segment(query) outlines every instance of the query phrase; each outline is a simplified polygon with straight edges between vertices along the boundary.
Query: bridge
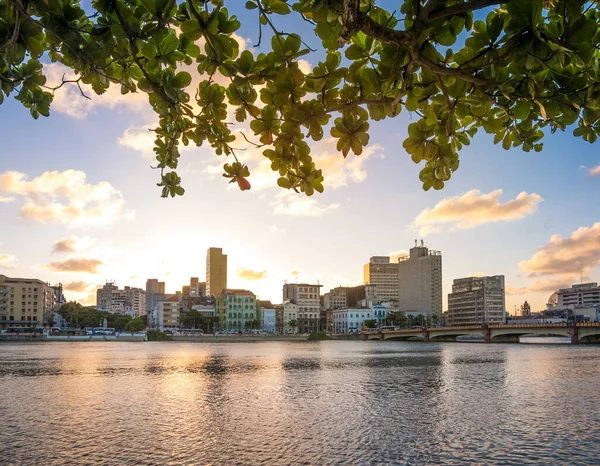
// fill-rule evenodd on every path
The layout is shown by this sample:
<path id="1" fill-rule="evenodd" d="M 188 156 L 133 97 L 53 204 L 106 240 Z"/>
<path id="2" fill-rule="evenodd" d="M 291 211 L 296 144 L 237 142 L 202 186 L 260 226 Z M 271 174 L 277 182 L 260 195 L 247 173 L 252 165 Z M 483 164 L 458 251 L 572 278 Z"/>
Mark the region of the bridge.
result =
<path id="1" fill-rule="evenodd" d="M 514 324 L 490 324 L 448 327 L 442 327 L 390 330 L 371 330 L 362 332 L 363 338 L 367 340 L 422 340 L 426 342 L 441 341 L 455 341 L 460 336 L 476 336 L 483 337 L 485 342 L 518 342 L 520 337 L 526 335 L 561 336 L 570 338 L 572 344 L 585 343 L 600 343 L 600 323 L 564 323 Z"/>

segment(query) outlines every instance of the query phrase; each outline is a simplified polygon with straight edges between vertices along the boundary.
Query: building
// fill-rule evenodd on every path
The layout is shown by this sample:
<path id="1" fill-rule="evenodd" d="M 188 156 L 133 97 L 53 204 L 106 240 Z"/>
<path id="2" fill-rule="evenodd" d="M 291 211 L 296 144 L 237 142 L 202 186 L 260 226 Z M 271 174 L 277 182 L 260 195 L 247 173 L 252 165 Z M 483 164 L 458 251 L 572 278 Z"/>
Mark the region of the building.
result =
<path id="1" fill-rule="evenodd" d="M 206 294 L 206 282 L 199 282 L 199 278 L 197 277 L 191 277 L 190 280 L 190 296 L 195 297 L 204 297 Z"/>
<path id="2" fill-rule="evenodd" d="M 520 315 L 525 317 L 531 315 L 531 309 L 530 304 L 526 301 L 521 305 L 520 310 Z"/>
<path id="3" fill-rule="evenodd" d="M 261 318 L 261 328 L 265 331 L 272 332 L 276 332 L 276 310 L 274 305 L 269 301 L 259 301 L 260 314 Z"/>
<path id="4" fill-rule="evenodd" d="M 359 301 L 366 299 L 369 292 L 368 290 L 374 290 L 376 286 L 370 285 L 361 285 L 354 287 L 337 287 L 332 289 L 323 295 L 323 303 L 325 309 L 329 309 L 348 308 L 357 306 Z"/>
<path id="5" fill-rule="evenodd" d="M 276 314 L 276 332 L 279 333 L 284 333 L 284 306 L 283 304 L 279 304 L 275 306 Z"/>
<path id="6" fill-rule="evenodd" d="M 51 287 L 54 291 L 54 296 L 53 311 L 57 311 L 67 302 L 65 297 L 63 293 L 63 287 L 61 283 L 57 284 L 59 285 L 51 286 Z"/>
<path id="7" fill-rule="evenodd" d="M 375 293 L 377 297 L 384 301 L 394 300 L 398 300 L 399 296 L 399 291 L 398 272 L 399 268 L 398 263 L 391 262 L 389 256 L 375 256 L 370 258 L 369 263 L 365 264 L 363 268 L 364 274 L 364 285 L 375 285 Z"/>
<path id="8" fill-rule="evenodd" d="M 107 311 L 113 313 L 127 314 L 136 317 L 142 316 L 147 314 L 147 308 L 146 293 L 143 289 L 126 286 L 121 291 L 113 282 L 107 282 L 102 288 L 97 290 L 97 309 Z"/>
<path id="9" fill-rule="evenodd" d="M 298 305 L 290 300 L 285 300 L 283 304 L 283 320 L 282 333 L 297 333 L 298 329 Z"/>
<path id="10" fill-rule="evenodd" d="M 0 274 L 0 329 L 5 330 L 17 329 L 24 327 L 41 327 L 52 322 L 55 299 L 55 290 L 46 283 L 38 279 L 20 278 L 11 278 Z"/>
<path id="11" fill-rule="evenodd" d="M 442 313 L 442 257 L 440 251 L 433 251 L 424 246 L 422 241 L 418 247 L 415 239 L 415 247 L 411 249 L 408 256 L 400 257 L 398 264 L 398 281 L 399 285 L 398 308 L 400 312 L 411 311 L 421 312 L 433 318 L 435 315 L 440 320 Z"/>
<path id="12" fill-rule="evenodd" d="M 289 301 L 297 306 L 297 329 L 298 333 L 311 333 L 319 331 L 320 327 L 320 309 L 321 305 L 320 296 L 320 289 L 322 285 L 306 284 L 291 284 L 285 283 L 283 287 L 283 302 Z"/>
<path id="13" fill-rule="evenodd" d="M 161 295 L 165 295 L 165 282 L 159 282 L 158 279 L 148 279 L 146 283 L 146 312 L 147 314 L 151 313 L 152 309 L 152 296 L 156 294 Z"/>
<path id="14" fill-rule="evenodd" d="M 224 289 L 227 289 L 227 255 L 222 254 L 222 248 L 214 248 L 210 247 L 207 252 L 206 263 L 206 295 L 210 296 L 212 295 L 219 296 Z"/>
<path id="15" fill-rule="evenodd" d="M 452 326 L 491 323 L 502 323 L 506 322 L 505 313 L 505 284 L 503 275 L 484 277 L 472 277 L 457 279 L 453 281 L 452 292 L 448 296 L 448 325 Z"/>
<path id="16" fill-rule="evenodd" d="M 221 330 L 238 331 L 243 331 L 249 329 L 257 329 L 260 324 L 260 318 L 258 301 L 255 295 L 251 292 L 247 290 L 233 289 L 224 289 L 219 297 L 216 298 L 216 317 L 219 317 L 219 326 Z"/>
<path id="17" fill-rule="evenodd" d="M 174 331 L 180 327 L 180 309 L 179 298 L 176 296 L 171 296 L 162 301 L 157 302 L 156 307 L 156 326 L 162 331 L 168 330 L 169 331 Z"/>
<path id="18" fill-rule="evenodd" d="M 592 282 L 590 283 L 585 283 L 572 285 L 572 287 L 558 290 L 557 308 L 562 309 L 567 308 L 573 310 L 577 308 L 600 308 L 600 288 L 596 282 Z"/>
<path id="19" fill-rule="evenodd" d="M 348 309 L 341 309 L 333 310 L 333 329 L 334 333 L 343 333 L 356 332 L 361 330 L 365 320 L 373 320 L 373 311 L 368 308 L 350 308 Z"/>

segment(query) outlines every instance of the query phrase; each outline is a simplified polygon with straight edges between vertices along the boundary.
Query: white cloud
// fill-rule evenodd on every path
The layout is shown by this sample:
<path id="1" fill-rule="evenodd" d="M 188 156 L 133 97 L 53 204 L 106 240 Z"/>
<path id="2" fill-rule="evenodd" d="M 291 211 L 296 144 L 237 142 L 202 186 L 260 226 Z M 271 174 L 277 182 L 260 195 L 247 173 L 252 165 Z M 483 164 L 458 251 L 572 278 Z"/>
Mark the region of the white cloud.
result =
<path id="1" fill-rule="evenodd" d="M 82 272 L 94 274 L 99 273 L 98 268 L 103 265 L 102 261 L 94 259 L 82 258 L 73 258 L 65 260 L 52 262 L 46 265 L 45 267 L 52 271 L 61 272 Z"/>
<path id="2" fill-rule="evenodd" d="M 460 196 L 446 198 L 439 202 L 431 209 L 424 209 L 413 222 L 413 226 L 420 229 L 421 236 L 440 230 L 439 224 L 449 224 L 454 227 L 463 229 L 475 227 L 487 223 L 502 221 L 511 221 L 520 219 L 536 211 L 538 205 L 543 199 L 536 193 L 529 194 L 523 191 L 516 198 L 503 203 L 499 202 L 503 191 L 499 189 L 486 194 L 476 190 L 472 190 Z"/>
<path id="3" fill-rule="evenodd" d="M 51 108 L 53 110 L 78 119 L 85 118 L 94 108 L 101 107 L 113 109 L 119 106 L 131 108 L 138 111 L 143 110 L 151 111 L 147 94 L 142 92 L 121 94 L 120 85 L 113 83 L 104 94 L 98 95 L 93 91 L 90 85 L 81 84 L 82 90 L 91 99 L 86 99 L 81 93 L 77 85 L 73 83 L 66 83 L 60 89 L 56 90 Z M 63 78 L 67 80 L 73 80 L 78 77 L 72 70 L 59 63 L 43 64 L 43 71 L 47 79 L 46 85 L 50 87 L 59 86 Z"/>
<path id="4" fill-rule="evenodd" d="M 97 241 L 95 239 L 88 236 L 82 237 L 78 237 L 74 236 L 69 238 L 62 238 L 55 241 L 53 246 L 52 253 L 67 253 L 78 252 L 87 249 Z"/>
<path id="5" fill-rule="evenodd" d="M 589 227 L 581 227 L 565 238 L 559 235 L 553 235 L 550 239 L 549 243 L 539 248 L 530 259 L 520 262 L 519 267 L 523 270 L 530 272 L 530 276 L 557 275 L 566 275 L 577 276 L 581 273 L 587 273 L 600 264 L 600 221 Z"/>
<path id="6" fill-rule="evenodd" d="M 589 169 L 589 174 L 593 176 L 600 176 L 600 165 L 596 165 L 598 166 Z"/>
<path id="7" fill-rule="evenodd" d="M 367 177 L 367 171 L 364 164 L 370 159 L 375 158 L 384 158 L 382 151 L 382 147 L 378 145 L 372 145 L 365 148 L 360 156 L 351 154 L 344 158 L 342 154 L 336 148 L 337 141 L 333 138 L 327 138 L 314 145 L 311 152 L 316 168 L 321 169 L 325 178 L 324 185 L 328 188 L 336 188 L 348 185 L 349 181 L 360 183 L 364 181 Z"/>
<path id="8" fill-rule="evenodd" d="M 562 278 L 538 280 L 524 287 L 514 287 L 506 285 L 506 295 L 520 295 L 534 292 L 553 293 L 559 289 L 571 287 L 573 283 L 577 282 L 578 277 L 574 276 L 570 278 Z"/>
<path id="9" fill-rule="evenodd" d="M 14 201 L 17 199 L 14 197 L 6 197 L 0 196 L 0 204 L 5 203 L 9 203 Z"/>
<path id="10" fill-rule="evenodd" d="M 301 193 L 296 193 L 292 191 L 281 191 L 275 196 L 275 200 L 270 204 L 274 206 L 274 214 L 283 214 L 301 216 L 320 216 L 339 207 L 339 203 L 322 204 L 313 196 L 309 197 Z"/>
<path id="11" fill-rule="evenodd" d="M 64 284 L 62 288 L 66 291 L 69 291 L 81 293 L 89 291 L 94 289 L 95 285 L 92 283 L 88 283 L 81 281 L 73 281 Z"/>
<path id="12" fill-rule="evenodd" d="M 14 255 L 4 254 L 0 254 L 0 268 L 11 268 L 11 269 L 16 267 L 16 258 Z"/>
<path id="13" fill-rule="evenodd" d="M 27 174 L 15 171 L 10 171 L 0 174 L 0 192 L 23 196 L 23 204 L 21 210 L 21 217 L 43 223 L 52 222 L 65 224 L 71 227 L 98 226 L 105 225 L 121 219 L 133 219 L 133 211 L 125 211 L 125 202 L 121 193 L 108 182 L 100 182 L 96 184 L 88 184 L 84 171 L 72 170 L 46 172 L 30 181 Z"/>
<path id="14" fill-rule="evenodd" d="M 391 262 L 397 262 L 400 257 L 408 256 L 409 255 L 409 251 L 405 250 L 400 250 L 396 251 L 388 253 Z"/>

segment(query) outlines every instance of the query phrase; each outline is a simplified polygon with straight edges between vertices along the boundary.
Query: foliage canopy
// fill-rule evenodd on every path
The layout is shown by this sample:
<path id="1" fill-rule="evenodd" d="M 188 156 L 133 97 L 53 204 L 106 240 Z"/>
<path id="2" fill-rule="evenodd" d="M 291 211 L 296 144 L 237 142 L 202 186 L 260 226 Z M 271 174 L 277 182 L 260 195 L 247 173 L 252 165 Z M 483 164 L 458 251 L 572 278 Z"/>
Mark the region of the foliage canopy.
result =
<path id="1" fill-rule="evenodd" d="M 245 21 L 257 21 L 258 44 L 270 40 L 268 53 L 243 52 L 234 37 L 241 21 L 227 11 L 224 0 L 92 0 L 93 12 L 83 10 L 77 0 L 0 0 L 0 102 L 12 93 L 35 117 L 48 115 L 55 88 L 47 88 L 41 60 L 59 62 L 76 72 L 78 77 L 57 86 L 88 84 L 100 95 L 111 85 L 119 85 L 122 93 L 144 92 L 159 118 L 154 149 L 163 197 L 184 194 L 177 171 L 180 144 L 210 145 L 218 155 L 232 156 L 236 162 L 224 164 L 224 176 L 248 190 L 249 168 L 237 160 L 232 120 L 250 123 L 248 143 L 261 148 L 279 177 L 277 185 L 310 195 L 323 190 L 324 177 L 310 156 L 310 141 L 319 141 L 328 130 L 345 158 L 350 152 L 360 155 L 369 141 L 370 122 L 394 117 L 404 110 L 416 115 L 403 145 L 415 163 L 424 163 L 420 176 L 424 189 L 441 189 L 459 166 L 458 152 L 482 129 L 504 148 L 520 147 L 525 151 L 541 151 L 544 134 L 571 127 L 574 135 L 594 143 L 600 131 L 600 12 L 596 3 L 579 0 L 402 0 L 399 13 L 378 6 L 376 0 L 247 0 Z M 286 14 L 310 23 L 321 45 L 309 73 L 298 62 L 312 51 L 298 34 L 281 31 L 277 22 Z M 205 78 L 191 89 L 192 75 L 186 69 L 196 69 Z"/>

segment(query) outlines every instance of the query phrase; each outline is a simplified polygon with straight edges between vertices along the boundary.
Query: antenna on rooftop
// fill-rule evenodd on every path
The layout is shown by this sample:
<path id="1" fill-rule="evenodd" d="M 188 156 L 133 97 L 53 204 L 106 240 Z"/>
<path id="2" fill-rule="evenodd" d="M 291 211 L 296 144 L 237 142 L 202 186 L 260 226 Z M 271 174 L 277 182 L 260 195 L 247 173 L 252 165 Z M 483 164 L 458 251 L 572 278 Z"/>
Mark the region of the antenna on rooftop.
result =
<path id="1" fill-rule="evenodd" d="M 424 242 L 421 238 L 421 247 L 424 247 Z"/>
<path id="2" fill-rule="evenodd" d="M 413 240 L 415 241 L 415 247 L 419 246 L 418 245 L 418 240 L 417 239 Z"/>

